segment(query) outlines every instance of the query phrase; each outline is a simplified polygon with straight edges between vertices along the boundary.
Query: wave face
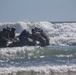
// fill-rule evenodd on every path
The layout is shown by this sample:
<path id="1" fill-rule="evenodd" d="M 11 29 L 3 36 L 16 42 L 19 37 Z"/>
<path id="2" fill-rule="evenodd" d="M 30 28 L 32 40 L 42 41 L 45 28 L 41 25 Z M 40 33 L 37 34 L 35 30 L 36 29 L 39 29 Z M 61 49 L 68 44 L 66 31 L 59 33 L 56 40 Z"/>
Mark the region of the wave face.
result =
<path id="1" fill-rule="evenodd" d="M 8 48 L 0 48 L 0 75 L 76 75 L 76 46 L 70 46 L 68 45 L 75 44 L 76 36 L 76 23 L 58 23 L 42 22 L 25 22 L 9 23 L 11 22 L 7 23 L 7 22 L 5 23 L 0 23 L 0 30 L 3 30 L 1 29 L 8 26 L 11 27 L 15 27 L 16 29 L 16 33 L 20 34 L 23 29 L 26 29 L 30 31 L 31 34 L 31 29 L 35 27 L 37 27 L 41 28 L 46 32 L 50 39 L 50 46 L 46 47 L 32 46 L 15 47 L 10 48 L 6 47 Z"/>

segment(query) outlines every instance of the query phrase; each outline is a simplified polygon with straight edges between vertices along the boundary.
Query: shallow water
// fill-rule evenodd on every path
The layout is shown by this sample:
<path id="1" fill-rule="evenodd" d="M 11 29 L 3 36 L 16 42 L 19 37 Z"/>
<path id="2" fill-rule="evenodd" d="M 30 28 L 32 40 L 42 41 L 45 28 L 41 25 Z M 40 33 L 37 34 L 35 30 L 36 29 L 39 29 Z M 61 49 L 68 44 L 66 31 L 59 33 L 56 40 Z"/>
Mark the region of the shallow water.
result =
<path id="1" fill-rule="evenodd" d="M 31 46 L 30 47 L 28 46 L 29 47 L 25 46 L 24 47 L 20 47 L 8 48 L 1 48 L 0 51 L 0 73 L 6 75 L 6 74 L 11 75 L 9 74 L 18 75 L 68 75 L 68 72 L 71 75 L 75 75 L 76 73 L 76 47 L 74 46 L 53 46 L 43 47 L 35 46 L 37 47 Z"/>

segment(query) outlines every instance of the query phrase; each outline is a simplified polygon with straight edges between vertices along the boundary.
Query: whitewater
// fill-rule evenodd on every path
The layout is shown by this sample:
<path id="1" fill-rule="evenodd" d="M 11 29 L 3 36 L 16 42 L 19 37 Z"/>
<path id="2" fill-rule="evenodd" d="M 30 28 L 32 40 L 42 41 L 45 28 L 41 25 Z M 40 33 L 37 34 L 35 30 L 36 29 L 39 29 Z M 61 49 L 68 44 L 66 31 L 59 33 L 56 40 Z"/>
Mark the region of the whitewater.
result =
<path id="1" fill-rule="evenodd" d="M 50 41 L 50 45 L 46 47 L 34 46 L 29 46 L 17 47 L 13 47 L 9 48 L 9 47 L 4 48 L 0 48 L 0 75 L 76 75 L 76 23 L 74 22 L 67 22 L 69 23 L 64 22 L 56 23 L 58 22 L 54 23 L 45 21 L 43 22 L 24 22 L 21 21 L 17 22 L 0 22 L 0 30 L 2 30 L 4 28 L 8 27 L 12 28 L 10 27 L 15 27 L 16 29 L 16 35 L 18 35 L 24 30 L 22 29 L 27 29 L 31 34 L 31 29 L 36 27 L 41 28 L 46 32 L 47 36 L 49 36 Z"/>

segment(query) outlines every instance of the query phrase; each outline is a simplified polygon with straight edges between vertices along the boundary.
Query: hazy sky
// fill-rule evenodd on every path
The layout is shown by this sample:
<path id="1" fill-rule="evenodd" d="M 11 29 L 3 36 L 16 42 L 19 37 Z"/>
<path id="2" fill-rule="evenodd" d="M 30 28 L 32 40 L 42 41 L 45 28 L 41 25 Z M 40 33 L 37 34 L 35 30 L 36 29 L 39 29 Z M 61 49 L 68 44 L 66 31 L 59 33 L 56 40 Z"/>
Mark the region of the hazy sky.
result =
<path id="1" fill-rule="evenodd" d="M 0 22 L 4 22 L 9 21 L 9 22 L 12 21 L 16 21 L 14 22 L 19 21 L 76 21 L 76 0 L 0 0 Z"/>

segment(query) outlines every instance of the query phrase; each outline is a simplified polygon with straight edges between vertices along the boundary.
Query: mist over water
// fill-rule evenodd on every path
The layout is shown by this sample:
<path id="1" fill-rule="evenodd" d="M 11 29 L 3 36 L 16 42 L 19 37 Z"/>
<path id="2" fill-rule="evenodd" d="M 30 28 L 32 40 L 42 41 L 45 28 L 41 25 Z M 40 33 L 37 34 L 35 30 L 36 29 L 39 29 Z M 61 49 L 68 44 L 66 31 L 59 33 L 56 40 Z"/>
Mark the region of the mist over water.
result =
<path id="1" fill-rule="evenodd" d="M 49 37 L 50 41 L 50 45 L 47 47 L 31 46 L 16 47 L 8 48 L 10 47 L 4 48 L 0 48 L 0 74 L 7 75 L 12 75 L 10 74 L 15 75 L 76 75 L 76 45 L 75 47 L 76 43 L 76 23 L 58 23 L 42 22 L 18 22 L 14 23 L 8 22 L 4 22 L 6 23 L 0 23 L 0 30 L 2 30 L 2 29 L 7 27 L 7 26 L 11 28 L 11 27 L 15 27 L 16 29 L 16 34 L 20 34 L 23 29 L 27 29 L 31 34 L 31 29 L 36 27 L 41 28 L 44 30 Z"/>

